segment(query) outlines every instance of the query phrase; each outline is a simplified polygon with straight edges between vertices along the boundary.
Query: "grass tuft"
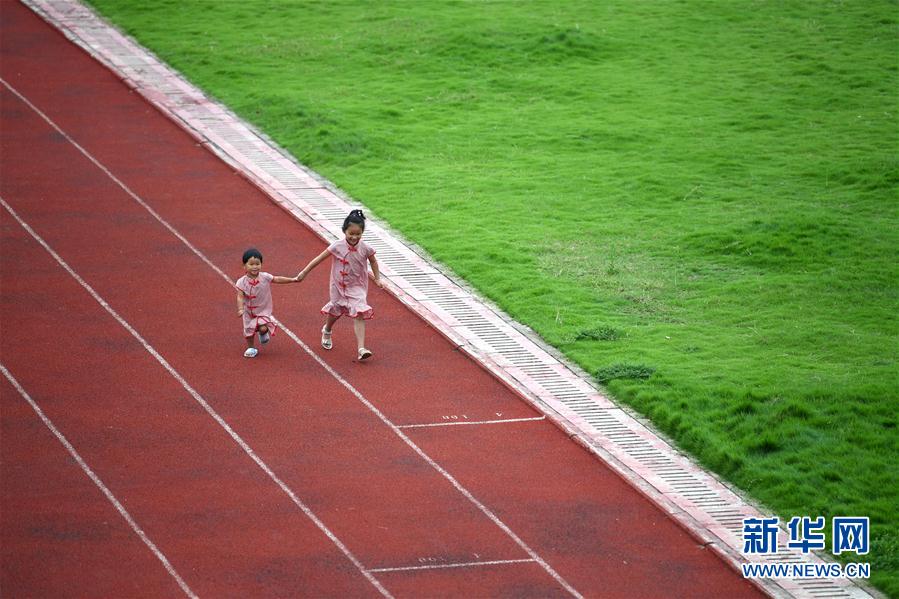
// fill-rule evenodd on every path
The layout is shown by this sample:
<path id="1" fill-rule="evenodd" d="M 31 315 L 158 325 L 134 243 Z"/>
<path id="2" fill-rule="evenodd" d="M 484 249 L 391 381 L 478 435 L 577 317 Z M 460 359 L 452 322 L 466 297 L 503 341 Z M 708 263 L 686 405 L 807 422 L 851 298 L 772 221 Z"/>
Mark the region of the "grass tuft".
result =
<path id="1" fill-rule="evenodd" d="M 648 379 L 655 372 L 654 368 L 643 365 L 625 364 L 614 364 L 597 370 L 595 376 L 600 383 L 606 383 L 615 379 Z"/>
<path id="2" fill-rule="evenodd" d="M 620 339 L 623 335 L 621 331 L 611 327 L 594 327 L 596 328 L 587 329 L 578 331 L 575 337 L 575 341 L 587 340 L 606 341 L 614 341 Z"/>

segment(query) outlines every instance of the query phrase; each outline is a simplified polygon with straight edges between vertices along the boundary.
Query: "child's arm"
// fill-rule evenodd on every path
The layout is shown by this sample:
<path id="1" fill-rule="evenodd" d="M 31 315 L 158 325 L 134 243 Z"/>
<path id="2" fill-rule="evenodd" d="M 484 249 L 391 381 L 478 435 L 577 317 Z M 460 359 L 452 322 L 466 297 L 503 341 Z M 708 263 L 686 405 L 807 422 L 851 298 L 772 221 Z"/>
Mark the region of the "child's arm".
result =
<path id="1" fill-rule="evenodd" d="M 237 299 L 238 315 L 242 316 L 245 310 L 245 295 L 242 291 L 238 290 L 237 295 Z"/>
<path id="2" fill-rule="evenodd" d="M 308 273 L 324 260 L 330 255 L 330 250 L 326 250 L 315 258 L 307 264 L 305 268 L 297 274 L 296 279 L 298 281 L 302 281 Z"/>
<path id="3" fill-rule="evenodd" d="M 298 282 L 301 280 L 296 277 L 273 276 L 272 282 L 278 284 L 282 284 Z"/>
<path id="4" fill-rule="evenodd" d="M 379 288 L 383 288 L 383 283 L 380 278 L 379 266 L 376 258 L 374 254 L 369 256 L 369 260 L 372 270 L 374 277 L 374 282 Z"/>

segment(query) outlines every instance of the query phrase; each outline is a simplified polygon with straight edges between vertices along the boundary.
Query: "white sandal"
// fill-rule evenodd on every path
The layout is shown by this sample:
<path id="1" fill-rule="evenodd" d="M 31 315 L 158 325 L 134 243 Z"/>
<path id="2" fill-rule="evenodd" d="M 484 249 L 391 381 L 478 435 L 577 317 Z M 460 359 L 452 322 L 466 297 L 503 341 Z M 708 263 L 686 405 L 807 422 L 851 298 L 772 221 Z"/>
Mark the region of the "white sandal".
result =
<path id="1" fill-rule="evenodd" d="M 248 348 L 244 353 L 244 357 L 249 358 L 254 358 L 258 354 L 258 350 L 255 348 Z"/>
<path id="2" fill-rule="evenodd" d="M 324 349 L 329 350 L 332 348 L 332 331 L 327 331 L 324 326 L 322 330 L 321 344 Z"/>
<path id="3" fill-rule="evenodd" d="M 365 348 L 360 348 L 358 351 L 358 360 L 363 361 L 369 359 L 373 355 L 371 351 Z"/>

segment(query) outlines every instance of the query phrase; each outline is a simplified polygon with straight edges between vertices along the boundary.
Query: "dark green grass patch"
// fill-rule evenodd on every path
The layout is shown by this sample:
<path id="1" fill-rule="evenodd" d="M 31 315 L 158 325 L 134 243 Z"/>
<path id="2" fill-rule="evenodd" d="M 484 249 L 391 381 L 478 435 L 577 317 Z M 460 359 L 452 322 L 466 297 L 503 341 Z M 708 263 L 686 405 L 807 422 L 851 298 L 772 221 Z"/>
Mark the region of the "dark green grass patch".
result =
<path id="1" fill-rule="evenodd" d="M 888 0 L 740 0 L 511 2 L 446 0 L 433 2 L 94 0 L 102 11 L 202 87 L 262 129 L 304 162 L 331 179 L 590 372 L 600 372 L 611 395 L 641 411 L 692 454 L 783 516 L 868 515 L 872 520 L 872 581 L 899 597 L 899 485 L 896 416 L 899 411 L 897 353 L 897 230 L 899 54 L 896 2 Z M 652 365 L 650 377 L 610 376 L 609 365 Z"/>
<path id="2" fill-rule="evenodd" d="M 608 327 L 596 327 L 594 328 L 578 331 L 575 337 L 575 341 L 584 340 L 608 341 L 612 341 L 622 338 L 622 333 L 620 330 Z"/>
<path id="3" fill-rule="evenodd" d="M 625 364 L 614 364 L 609 366 L 598 369 L 595 374 L 596 380 L 601 383 L 607 383 L 612 380 L 619 379 L 647 379 L 655 372 L 654 368 L 645 365 Z"/>

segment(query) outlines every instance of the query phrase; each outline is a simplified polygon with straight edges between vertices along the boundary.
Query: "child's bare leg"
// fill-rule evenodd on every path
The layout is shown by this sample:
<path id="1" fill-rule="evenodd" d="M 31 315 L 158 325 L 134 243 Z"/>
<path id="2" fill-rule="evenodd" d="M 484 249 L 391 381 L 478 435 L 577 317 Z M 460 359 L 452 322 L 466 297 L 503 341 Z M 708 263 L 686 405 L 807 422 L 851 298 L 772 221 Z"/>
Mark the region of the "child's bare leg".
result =
<path id="1" fill-rule="evenodd" d="M 260 334 L 264 334 L 268 332 L 268 329 L 266 325 L 261 325 L 258 327 L 258 331 Z"/>
<path id="2" fill-rule="evenodd" d="M 332 334 L 332 328 L 334 324 L 338 319 L 338 317 L 328 314 L 325 325 L 322 330 L 321 344 L 326 350 L 330 350 L 333 346 L 331 334 Z"/>
<path id="3" fill-rule="evenodd" d="M 252 336 L 244 338 L 246 339 L 247 348 L 252 348 L 254 347 L 255 335 Z"/>
<path id="4" fill-rule="evenodd" d="M 365 348 L 365 322 L 363 318 L 359 317 L 354 320 L 354 331 L 356 335 L 358 348 L 358 361 L 364 361 L 372 357 L 372 352 Z"/>
<path id="5" fill-rule="evenodd" d="M 339 318 L 339 317 L 328 314 L 326 322 L 324 326 L 325 332 L 331 332 L 332 328 L 334 324 Z"/>
<path id="6" fill-rule="evenodd" d="M 359 349 L 365 348 L 365 321 L 360 317 L 355 319 L 354 320 L 354 330 L 357 341 L 357 345 Z"/>

